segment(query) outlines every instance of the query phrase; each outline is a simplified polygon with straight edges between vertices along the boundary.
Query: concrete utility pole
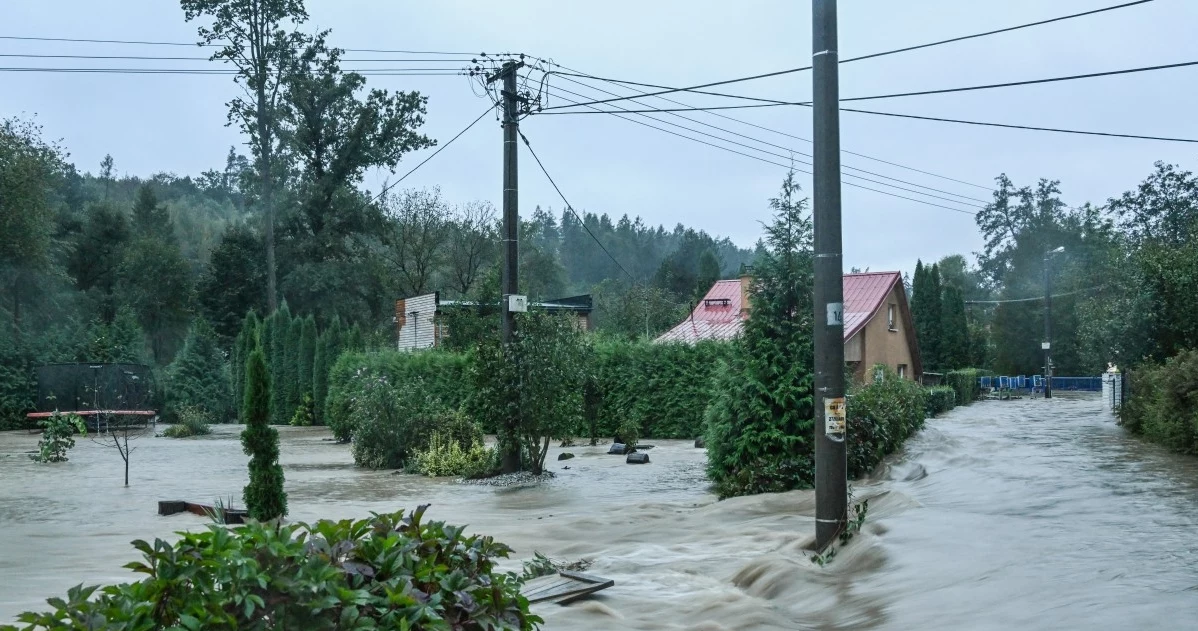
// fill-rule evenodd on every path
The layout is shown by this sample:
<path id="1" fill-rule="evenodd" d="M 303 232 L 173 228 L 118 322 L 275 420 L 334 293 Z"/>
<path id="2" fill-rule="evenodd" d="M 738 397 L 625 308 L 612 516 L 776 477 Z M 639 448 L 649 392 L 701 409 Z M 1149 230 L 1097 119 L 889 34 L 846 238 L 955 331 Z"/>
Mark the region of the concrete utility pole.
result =
<path id="1" fill-rule="evenodd" d="M 1064 251 L 1064 245 L 1047 252 L 1044 259 L 1044 278 L 1045 288 L 1044 311 L 1044 340 L 1042 347 L 1044 354 L 1044 398 L 1052 398 L 1052 379 L 1051 344 L 1052 340 L 1051 329 L 1051 273 L 1050 269 L 1052 256 Z"/>
<path id="2" fill-rule="evenodd" d="M 847 523 L 847 473 L 843 331 L 843 266 L 842 261 L 837 22 L 835 0 L 813 0 L 813 66 L 814 210 L 814 292 L 815 444 L 816 548 L 821 551 L 834 540 Z"/>
<path id="3" fill-rule="evenodd" d="M 501 328 L 502 340 L 505 346 L 512 341 L 514 330 L 514 315 L 510 310 L 510 296 L 518 294 L 518 229 L 519 225 L 518 204 L 518 193 L 517 144 L 519 120 L 517 85 L 517 70 L 524 66 L 523 62 L 510 61 L 505 63 L 498 73 L 488 78 L 488 83 L 502 79 L 504 157 L 503 168 L 503 262 L 501 277 Z M 502 456 L 501 468 L 505 472 L 514 472 L 520 470 L 520 453 L 518 448 L 505 450 Z M 509 419 L 509 425 L 514 428 L 518 423 L 518 419 Z"/>

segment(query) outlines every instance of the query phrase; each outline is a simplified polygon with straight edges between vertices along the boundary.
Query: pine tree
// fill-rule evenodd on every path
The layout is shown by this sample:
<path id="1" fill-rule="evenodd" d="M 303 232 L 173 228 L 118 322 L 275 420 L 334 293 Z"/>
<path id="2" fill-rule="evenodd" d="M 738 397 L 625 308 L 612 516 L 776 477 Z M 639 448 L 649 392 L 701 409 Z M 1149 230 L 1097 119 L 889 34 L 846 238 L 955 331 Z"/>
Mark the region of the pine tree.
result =
<path id="1" fill-rule="evenodd" d="M 273 424 L 286 424 L 290 417 L 286 414 L 287 400 L 283 382 L 286 373 L 287 345 L 287 339 L 292 318 L 285 300 L 282 305 L 268 320 L 273 319 L 271 330 L 270 352 L 266 359 L 268 365 L 272 387 L 271 392 L 271 418 Z"/>
<path id="2" fill-rule="evenodd" d="M 813 308 L 812 224 L 805 199 L 794 199 L 799 190 L 791 172 L 786 178 L 779 198 L 770 201 L 775 213 L 775 222 L 766 228 L 768 250 L 760 255 L 755 266 L 752 315 L 746 323 L 743 336 L 735 342 L 731 363 L 721 376 L 717 389 L 721 394 L 707 410 L 708 472 L 721 496 L 783 491 L 806 486 L 813 483 L 813 351 L 811 334 Z"/>
<path id="3" fill-rule="evenodd" d="M 317 337 L 314 353 L 311 390 L 313 399 L 314 415 L 314 424 L 323 426 L 324 403 L 327 395 L 328 373 L 330 367 L 327 359 L 329 347 L 329 337 L 327 330 Z"/>
<path id="4" fill-rule="evenodd" d="M 250 483 L 244 489 L 243 499 L 252 518 L 263 521 L 285 516 L 287 512 L 287 498 L 284 488 L 284 475 L 279 462 L 278 432 L 270 425 L 271 415 L 271 383 L 264 356 L 260 348 L 250 353 L 245 370 L 246 385 L 243 399 L 242 416 L 247 426 L 240 436 L 244 452 L 251 457 L 249 464 Z"/>
<path id="5" fill-rule="evenodd" d="M 721 273 L 719 261 L 713 250 L 709 249 L 703 251 L 698 262 L 698 271 L 697 282 L 695 290 L 695 300 L 698 301 L 705 295 L 720 278 Z"/>
<path id="6" fill-rule="evenodd" d="M 315 320 L 313 316 L 309 315 L 301 321 L 301 327 L 298 357 L 297 384 L 296 389 L 302 402 L 304 395 L 311 397 L 313 393 L 313 376 L 317 337 Z"/>
<path id="7" fill-rule="evenodd" d="M 168 414 L 173 417 L 182 406 L 189 406 L 204 410 L 213 422 L 228 422 L 232 412 L 229 379 L 224 357 L 212 328 L 203 318 L 196 318 L 187 335 L 183 347 L 167 370 L 168 384 Z"/>
<path id="8" fill-rule="evenodd" d="M 942 330 L 940 341 L 940 359 L 941 367 L 946 370 L 968 367 L 970 360 L 969 335 L 963 295 L 960 289 L 954 286 L 946 286 L 943 293 L 941 326 Z"/>
<path id="9" fill-rule="evenodd" d="M 156 196 L 149 184 L 143 184 L 138 188 L 133 208 L 133 230 L 140 237 L 175 244 L 175 239 L 171 217 L 166 208 L 160 205 Z"/>
<path id="10" fill-rule="evenodd" d="M 288 422 L 302 401 L 303 387 L 301 380 L 301 350 L 303 330 L 303 318 L 296 317 L 291 320 L 287 330 L 286 347 L 283 380 L 278 386 L 283 392 L 283 399 L 285 406 L 281 412 L 283 416 L 283 422 Z"/>
<path id="11" fill-rule="evenodd" d="M 245 378 L 245 363 L 250 352 L 259 346 L 259 339 L 261 324 L 255 312 L 250 310 L 245 316 L 242 322 L 241 328 L 234 342 L 231 360 L 231 381 L 234 407 L 240 412 L 240 400 L 244 392 Z"/>
<path id="12" fill-rule="evenodd" d="M 349 330 L 342 345 L 343 351 L 349 351 L 360 352 L 364 350 L 364 338 L 360 326 L 355 323 Z"/>
<path id="13" fill-rule="evenodd" d="M 943 368 L 943 337 L 944 331 L 942 321 L 942 288 L 938 264 L 933 263 L 928 274 L 928 303 L 926 308 L 929 319 L 929 325 L 931 333 L 927 355 L 928 359 L 926 366 L 936 370 Z"/>

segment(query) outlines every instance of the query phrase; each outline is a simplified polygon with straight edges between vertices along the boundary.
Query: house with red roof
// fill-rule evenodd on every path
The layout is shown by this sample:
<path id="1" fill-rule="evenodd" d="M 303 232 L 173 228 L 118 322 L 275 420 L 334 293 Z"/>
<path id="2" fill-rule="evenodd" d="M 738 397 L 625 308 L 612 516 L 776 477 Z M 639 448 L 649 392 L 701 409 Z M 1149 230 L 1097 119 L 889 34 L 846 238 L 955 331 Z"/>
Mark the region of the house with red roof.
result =
<path id="1" fill-rule="evenodd" d="M 844 310 L 844 352 L 846 364 L 852 367 L 856 379 L 866 382 L 872 381 L 874 376 L 867 368 L 880 364 L 887 366 L 903 378 L 917 380 L 922 373 L 917 340 L 900 272 L 867 272 L 843 275 Z M 750 316 L 751 276 L 745 275 L 737 280 L 719 280 L 695 307 L 689 317 L 656 339 L 656 343 L 695 343 L 701 340 L 731 340 L 741 333 L 744 323 Z"/>

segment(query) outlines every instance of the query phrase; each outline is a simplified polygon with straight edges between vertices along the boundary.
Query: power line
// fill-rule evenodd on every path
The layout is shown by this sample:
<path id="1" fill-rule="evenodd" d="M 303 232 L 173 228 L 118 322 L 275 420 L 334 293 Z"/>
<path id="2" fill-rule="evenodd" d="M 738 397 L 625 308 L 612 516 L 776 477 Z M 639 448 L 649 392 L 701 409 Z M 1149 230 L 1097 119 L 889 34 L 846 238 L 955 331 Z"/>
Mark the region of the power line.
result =
<path id="1" fill-rule="evenodd" d="M 492 111 L 494 106 L 490 105 L 479 116 L 444 144 L 440 146 L 432 153 L 394 182 L 383 187 L 379 194 L 366 203 L 364 206 L 376 202 L 380 199 L 388 192 L 432 159 L 468 131 Z"/>
<path id="2" fill-rule="evenodd" d="M 839 101 L 845 102 L 871 100 L 952 93 L 1031 85 L 1119 75 L 1178 68 L 1198 65 L 1198 60 L 1177 63 L 1160 65 L 1056 77 L 963 87 L 928 90 L 859 97 L 843 98 Z"/>
<path id="3" fill-rule="evenodd" d="M 98 39 L 46 37 L 18 36 L 0 36 L 0 40 L 39 41 L 52 42 L 93 43 L 131 45 L 147 45 L 210 48 L 223 48 L 224 44 L 204 44 L 196 42 L 179 42 L 157 41 Z M 485 55 L 486 53 L 407 50 L 381 49 L 356 49 L 345 48 L 341 49 L 350 52 L 364 52 L 402 54 L 421 54 L 440 55 L 471 56 Z"/>
<path id="4" fill-rule="evenodd" d="M 784 164 L 756 155 L 750 154 L 660 127 L 626 116 L 619 112 L 614 111 L 600 110 L 613 116 L 672 135 L 715 148 L 786 169 L 809 175 L 813 175 L 811 171 L 797 168 L 792 164 Z M 909 197 L 852 182 L 844 181 L 844 185 L 885 195 L 973 216 L 977 214 L 971 211 L 939 204 L 921 199 Z M 572 101 L 563 97 L 563 100 Z"/>
<path id="5" fill-rule="evenodd" d="M 842 149 L 843 153 L 915 172 L 985 190 L 990 191 L 992 187 L 973 183 L 864 154 Z M 812 140 L 775 129 L 715 112 L 705 111 L 710 115 L 758 129 L 811 144 Z M 619 84 L 641 85 L 658 88 L 665 87 L 596 77 L 554 62 L 557 66 L 571 71 L 570 76 L 575 76 Z M 691 107 L 686 103 L 662 96 L 653 97 L 680 106 Z M 640 92 L 642 96 L 648 93 L 635 88 L 627 88 L 635 92 Z M 554 73 L 563 76 L 568 73 Z"/>
<path id="6" fill-rule="evenodd" d="M 975 34 L 951 38 L 934 42 L 884 51 L 841 60 L 841 64 L 869 59 L 971 39 L 1077 18 L 1148 3 L 1154 0 L 1138 0 L 1104 8 L 1024 24 Z M 694 91 L 698 89 L 748 81 L 811 70 L 811 66 L 795 68 L 681 88 L 670 88 L 644 96 L 653 96 L 683 91 Z M 607 99 L 593 101 L 589 104 L 600 104 L 613 102 L 617 100 L 625 100 L 633 97 L 625 97 L 621 99 Z"/>
<path id="7" fill-rule="evenodd" d="M 964 301 L 965 304 L 970 305 L 976 304 L 983 305 L 992 305 L 1041 301 L 1045 300 L 1043 295 L 1029 298 L 1001 300 L 985 301 L 978 300 L 972 301 Z M 1091 291 L 1101 289 L 1106 286 L 1097 286 L 1053 295 L 1050 298 L 1056 298 L 1063 297 Z"/>
<path id="8" fill-rule="evenodd" d="M 199 61 L 220 63 L 220 60 L 213 60 L 209 57 L 199 56 L 163 56 L 141 55 L 87 55 L 65 54 L 34 54 L 0 53 L 0 58 L 70 59 L 123 60 L 180 61 Z M 433 63 L 461 65 L 468 60 L 437 58 L 379 58 L 375 59 L 341 58 L 340 62 L 364 62 L 375 63 L 382 62 L 405 63 Z"/>
<path id="9" fill-rule="evenodd" d="M 575 217 L 586 232 L 602 250 L 617 266 L 622 271 L 635 283 L 637 282 L 635 277 L 619 262 L 587 226 L 584 220 L 579 216 L 549 173 L 522 131 L 517 130 L 518 133 L 536 162 L 558 194 L 561 198 L 566 207 Z"/>
<path id="10" fill-rule="evenodd" d="M 1198 143 L 1198 139 L 1177 138 L 1115 133 L 1022 125 L 975 121 L 885 112 L 847 108 L 839 108 L 843 111 L 881 116 L 904 118 L 969 125 L 984 126 L 1060 133 L 1149 140 L 1172 142 Z"/>
<path id="11" fill-rule="evenodd" d="M 656 121 L 684 129 L 689 132 L 703 135 L 726 142 L 730 142 L 730 144 L 745 147 L 752 151 L 758 151 L 777 158 L 790 159 L 801 164 L 812 165 L 804 160 L 794 160 L 793 156 L 783 156 L 783 154 L 768 151 L 749 145 L 744 144 L 735 140 L 731 140 L 710 134 L 675 123 L 660 120 L 644 114 L 640 114 L 650 120 Z M 978 201 L 982 204 L 987 204 L 987 200 L 982 200 L 959 194 L 913 182 L 909 182 L 896 177 L 892 177 L 875 172 L 862 169 L 858 169 L 853 166 L 845 166 L 846 170 L 858 171 L 864 174 L 885 178 L 885 180 L 891 180 L 915 187 L 924 188 L 938 193 L 942 193 L 966 200 L 974 201 Z M 720 127 L 692 119 L 688 117 L 674 114 L 684 120 L 694 122 L 700 125 L 711 127 L 727 134 L 730 134 L 765 145 L 780 148 L 780 150 L 799 154 L 799 156 L 811 157 L 811 154 L 798 151 L 793 148 L 780 145 L 776 145 L 770 142 L 755 138 L 753 136 L 742 134 Z M 887 182 L 882 182 L 866 177 L 846 173 L 845 177 L 854 177 L 864 181 L 891 187 L 920 195 L 925 195 L 931 198 L 979 208 L 986 207 L 971 204 L 967 201 L 962 201 L 922 192 L 918 190 L 896 186 Z M 594 86 L 585 84 L 573 79 L 567 79 L 575 83 L 600 92 L 612 93 Z M 558 86 L 559 90 L 581 98 L 592 98 L 587 96 Z M 630 111 L 613 104 L 612 106 L 620 109 L 626 113 Z"/>
<path id="12" fill-rule="evenodd" d="M 105 74 L 187 75 L 231 76 L 236 75 L 239 71 L 232 69 L 136 68 L 74 68 L 58 67 L 54 68 L 38 67 L 0 67 L 0 72 L 56 73 Z M 462 76 L 467 74 L 463 71 L 453 71 L 448 69 L 396 68 L 381 68 L 379 69 L 342 69 L 342 72 L 351 72 L 368 76 Z"/>

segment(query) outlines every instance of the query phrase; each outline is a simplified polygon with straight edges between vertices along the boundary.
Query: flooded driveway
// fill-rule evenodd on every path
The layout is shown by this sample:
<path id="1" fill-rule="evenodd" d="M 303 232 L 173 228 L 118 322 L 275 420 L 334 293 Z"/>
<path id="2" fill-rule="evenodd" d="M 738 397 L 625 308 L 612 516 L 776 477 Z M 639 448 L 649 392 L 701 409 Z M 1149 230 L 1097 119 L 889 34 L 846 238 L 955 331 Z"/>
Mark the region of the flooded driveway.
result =
<path id="1" fill-rule="evenodd" d="M 557 478 L 535 488 L 496 488 L 355 469 L 346 446 L 333 444 L 323 428 L 280 428 L 291 519 L 344 518 L 431 502 L 431 516 L 494 535 L 526 558 L 535 550 L 560 559 L 593 559 L 592 573 L 616 579 L 616 586 L 576 605 L 538 607 L 548 629 L 1101 629 L 1179 628 L 1198 617 L 1198 459 L 1172 455 L 1126 436 L 1094 396 L 978 403 L 932 421 L 873 481 L 854 484 L 857 495 L 872 498 L 866 532 L 825 568 L 812 564 L 804 551 L 813 530 L 813 496 L 807 491 L 715 502 L 703 476 L 704 452 L 683 441 L 656 441 L 649 466 L 631 466 L 600 448 L 552 449 L 549 462 Z M 127 542 L 205 525 L 193 515 L 156 516 L 159 499 L 203 501 L 240 496 L 247 470 L 234 427 L 221 427 L 210 437 L 180 440 L 143 437 L 132 457 L 130 489 L 121 486 L 122 464 L 117 453 L 82 438 L 64 465 L 37 465 L 22 454 L 36 447 L 37 435 L 0 433 L 0 620 L 6 620 L 77 583 L 105 583 L 132 578 L 120 565 L 137 557 Z M 558 463 L 559 451 L 571 451 L 579 457 Z"/>

